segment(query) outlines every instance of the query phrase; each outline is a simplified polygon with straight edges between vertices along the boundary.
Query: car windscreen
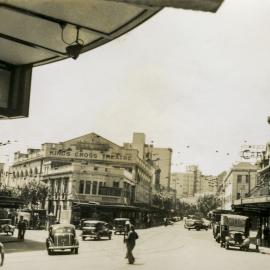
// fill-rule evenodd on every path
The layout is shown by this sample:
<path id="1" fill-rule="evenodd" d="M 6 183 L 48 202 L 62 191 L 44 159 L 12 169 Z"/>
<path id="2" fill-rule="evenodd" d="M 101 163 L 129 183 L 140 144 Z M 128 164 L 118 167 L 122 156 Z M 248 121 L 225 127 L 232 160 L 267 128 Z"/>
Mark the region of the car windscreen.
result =
<path id="1" fill-rule="evenodd" d="M 3 219 L 5 220 L 0 220 L 0 225 L 7 224 L 11 224 L 11 220 Z"/>
<path id="2" fill-rule="evenodd" d="M 53 233 L 75 233 L 74 228 L 68 227 L 61 227 L 63 228 L 58 228 L 53 230 Z"/>
<path id="3" fill-rule="evenodd" d="M 95 227 L 99 224 L 95 223 L 85 223 L 84 222 L 83 227 Z"/>

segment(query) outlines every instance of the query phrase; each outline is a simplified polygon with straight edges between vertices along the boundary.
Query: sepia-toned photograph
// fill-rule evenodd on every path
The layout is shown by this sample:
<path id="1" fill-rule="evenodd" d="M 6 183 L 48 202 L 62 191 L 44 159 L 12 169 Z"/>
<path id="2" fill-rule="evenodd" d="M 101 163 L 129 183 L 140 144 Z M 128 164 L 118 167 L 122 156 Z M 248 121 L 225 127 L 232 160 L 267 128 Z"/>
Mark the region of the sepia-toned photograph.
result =
<path id="1" fill-rule="evenodd" d="M 270 0 L 0 0 L 0 269 L 55 270 L 165 270 L 234 270 L 269 269 L 270 257 L 270 12 Z"/>

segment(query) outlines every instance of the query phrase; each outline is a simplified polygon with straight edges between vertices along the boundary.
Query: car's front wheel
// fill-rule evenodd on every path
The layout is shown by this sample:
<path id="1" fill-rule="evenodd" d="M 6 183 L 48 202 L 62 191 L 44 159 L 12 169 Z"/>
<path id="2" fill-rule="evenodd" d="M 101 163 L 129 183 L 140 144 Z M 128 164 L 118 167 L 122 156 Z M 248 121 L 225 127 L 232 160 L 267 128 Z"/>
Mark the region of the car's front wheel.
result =
<path id="1" fill-rule="evenodd" d="M 78 248 L 75 248 L 74 250 L 74 254 L 78 254 Z"/>
<path id="2" fill-rule="evenodd" d="M 47 251 L 48 255 L 52 255 L 54 253 L 49 249 L 47 249 Z"/>
<path id="3" fill-rule="evenodd" d="M 111 240 L 111 235 L 108 236 L 109 240 Z"/>

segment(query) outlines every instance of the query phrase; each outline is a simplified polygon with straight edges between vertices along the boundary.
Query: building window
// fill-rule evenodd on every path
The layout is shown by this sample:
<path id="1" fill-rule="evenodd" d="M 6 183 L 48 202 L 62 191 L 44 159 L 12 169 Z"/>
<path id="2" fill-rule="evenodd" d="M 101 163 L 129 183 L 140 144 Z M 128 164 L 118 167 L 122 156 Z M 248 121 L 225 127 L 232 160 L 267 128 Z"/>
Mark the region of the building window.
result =
<path id="1" fill-rule="evenodd" d="M 63 186 L 64 185 L 63 191 L 64 193 L 68 193 L 68 180 L 66 180 L 68 179 L 64 180 Z"/>
<path id="2" fill-rule="evenodd" d="M 242 181 L 242 175 L 237 175 L 237 183 L 241 183 Z"/>
<path id="3" fill-rule="evenodd" d="M 84 180 L 81 180 L 79 186 L 79 193 L 82 194 L 84 193 Z"/>
<path id="4" fill-rule="evenodd" d="M 119 188 L 119 182 L 115 182 L 114 180 L 113 185 L 113 187 Z"/>
<path id="5" fill-rule="evenodd" d="M 97 171 L 98 169 L 98 167 L 94 167 L 94 170 Z"/>
<path id="6" fill-rule="evenodd" d="M 250 176 L 248 174 L 246 177 L 246 183 L 248 184 L 250 180 Z"/>
<path id="7" fill-rule="evenodd" d="M 93 181 L 92 192 L 92 194 L 95 194 L 93 195 L 97 194 L 97 181 Z"/>
<path id="8" fill-rule="evenodd" d="M 67 201 L 63 201 L 63 210 L 67 210 Z"/>
<path id="9" fill-rule="evenodd" d="M 85 190 L 85 194 L 90 194 L 91 188 L 91 181 L 86 181 Z"/>

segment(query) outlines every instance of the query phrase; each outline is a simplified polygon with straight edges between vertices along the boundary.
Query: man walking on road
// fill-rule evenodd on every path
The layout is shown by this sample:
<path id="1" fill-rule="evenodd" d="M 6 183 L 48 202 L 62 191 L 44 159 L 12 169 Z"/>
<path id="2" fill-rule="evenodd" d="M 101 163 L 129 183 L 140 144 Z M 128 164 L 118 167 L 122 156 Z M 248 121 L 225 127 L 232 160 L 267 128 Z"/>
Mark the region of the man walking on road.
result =
<path id="1" fill-rule="evenodd" d="M 133 256 L 132 252 L 135 246 L 136 242 L 136 241 L 138 238 L 138 234 L 136 233 L 133 225 L 131 225 L 130 228 L 130 230 L 127 236 L 126 241 L 127 252 L 127 256 L 129 263 L 129 264 L 133 264 L 135 260 L 134 256 Z"/>

